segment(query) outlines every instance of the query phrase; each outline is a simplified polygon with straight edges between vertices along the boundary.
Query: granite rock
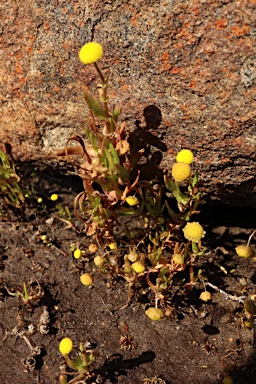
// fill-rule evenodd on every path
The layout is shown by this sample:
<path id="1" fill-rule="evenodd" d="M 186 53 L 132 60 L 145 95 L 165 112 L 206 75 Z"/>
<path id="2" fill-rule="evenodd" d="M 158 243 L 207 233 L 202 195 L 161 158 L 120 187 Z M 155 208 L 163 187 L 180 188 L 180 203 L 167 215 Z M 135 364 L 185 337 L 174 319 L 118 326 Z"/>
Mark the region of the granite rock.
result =
<path id="1" fill-rule="evenodd" d="M 149 141 L 147 145 L 164 169 L 170 168 L 179 149 L 190 148 L 195 154 L 194 167 L 199 170 L 204 191 L 212 197 L 243 204 L 255 204 L 255 161 L 256 137 L 255 126 L 256 118 L 255 97 L 256 91 L 255 14 L 256 0 L 122 0 L 4 0 L 0 6 L 3 17 L 0 34 L 2 51 L 0 67 L 1 105 L 0 140 L 11 145 L 13 157 L 20 160 L 47 159 L 52 149 L 64 146 L 68 137 L 77 134 L 83 135 L 87 112 L 83 98 L 83 89 L 94 91 L 97 80 L 93 66 L 85 66 L 79 61 L 77 52 L 84 43 L 94 40 L 100 42 L 104 48 L 104 56 L 99 63 L 103 71 L 110 74 L 110 97 L 113 104 L 120 102 L 124 105 L 122 118 L 126 120 L 129 131 L 143 139 L 143 132 L 155 136 L 157 145 Z"/>

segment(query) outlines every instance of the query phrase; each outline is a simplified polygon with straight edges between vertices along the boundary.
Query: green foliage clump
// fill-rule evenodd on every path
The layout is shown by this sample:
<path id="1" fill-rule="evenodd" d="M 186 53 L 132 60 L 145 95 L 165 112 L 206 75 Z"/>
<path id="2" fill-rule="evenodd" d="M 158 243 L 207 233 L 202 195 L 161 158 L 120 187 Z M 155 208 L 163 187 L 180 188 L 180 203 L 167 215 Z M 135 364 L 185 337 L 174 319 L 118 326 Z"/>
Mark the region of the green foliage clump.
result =
<path id="1" fill-rule="evenodd" d="M 113 277 L 120 276 L 128 282 L 130 300 L 130 288 L 135 286 L 136 282 L 144 278 L 155 294 L 155 307 L 163 305 L 170 289 L 175 275 L 189 267 L 192 286 L 195 281 L 193 266 L 195 260 L 205 252 L 201 240 L 204 235 L 204 230 L 198 222 L 189 223 L 192 216 L 197 213 L 201 193 L 198 187 L 198 174 L 192 170 L 191 164 L 194 159 L 193 153 L 188 149 L 179 152 L 171 169 L 166 171 L 161 181 L 155 178 L 150 180 L 143 178 L 138 165 L 144 153 L 144 149 L 140 149 L 135 154 L 131 148 L 125 122 L 119 123 L 121 105 L 110 107 L 108 91 L 109 82 L 97 64 L 103 53 L 102 47 L 97 43 L 90 43 L 82 48 L 79 57 L 84 64 L 93 64 L 100 79 L 98 100 L 87 91 L 84 92 L 84 98 L 91 114 L 85 129 L 86 141 L 79 135 L 69 139 L 65 148 L 58 151 L 58 155 L 64 155 L 77 167 L 79 176 L 82 177 L 84 190 L 77 195 L 74 202 L 74 208 L 77 219 L 83 223 L 83 231 L 99 245 L 99 253 L 95 259 L 95 264 L 101 272 L 107 273 Z"/>
<path id="2" fill-rule="evenodd" d="M 19 176 L 17 175 L 15 170 L 15 166 L 13 162 L 8 160 L 7 156 L 4 152 L 0 150 L 0 194 L 4 199 L 6 203 L 16 208 L 20 208 L 23 203 L 25 199 L 22 191 L 19 184 L 20 180 Z"/>

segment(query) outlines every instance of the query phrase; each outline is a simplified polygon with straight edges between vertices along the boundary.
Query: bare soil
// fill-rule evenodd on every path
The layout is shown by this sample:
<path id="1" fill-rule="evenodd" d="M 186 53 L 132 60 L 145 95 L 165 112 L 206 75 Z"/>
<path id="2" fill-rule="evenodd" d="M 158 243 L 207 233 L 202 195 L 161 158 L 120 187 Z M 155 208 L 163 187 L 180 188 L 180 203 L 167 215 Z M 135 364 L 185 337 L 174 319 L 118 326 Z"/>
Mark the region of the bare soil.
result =
<path id="1" fill-rule="evenodd" d="M 151 383 L 187 384 L 219 384 L 226 375 L 232 376 L 235 384 L 254 384 L 256 379 L 255 330 L 244 327 L 243 304 L 226 298 L 222 293 L 212 290 L 213 300 L 207 303 L 198 300 L 203 288 L 199 283 L 188 295 L 179 285 L 182 278 L 187 279 L 186 273 L 174 284 L 170 299 L 174 308 L 173 315 L 152 323 L 143 312 L 153 299 L 147 287 L 138 287 L 131 302 L 127 305 L 127 283 L 120 279 L 112 281 L 105 275 L 96 272 L 91 255 L 87 252 L 88 240 L 83 233 L 77 233 L 72 229 L 65 229 L 65 224 L 57 219 L 55 205 L 48 197 L 53 193 L 59 193 L 61 206 L 72 206 L 74 197 L 82 188 L 79 178 L 65 176 L 47 167 L 39 169 L 36 164 L 28 164 L 21 168 L 23 186 L 33 185 L 35 197 L 43 197 L 47 209 L 40 208 L 35 199 L 28 200 L 22 210 L 6 209 L 0 225 L 0 384 L 14 383 L 19 384 L 29 383 L 56 384 L 64 361 L 58 350 L 59 341 L 64 337 L 71 337 L 76 347 L 71 355 L 75 356 L 79 343 L 90 341 L 97 353 L 97 359 L 92 368 L 93 375 L 86 382 L 131 384 L 143 383 L 146 378 L 159 378 Z M 235 246 L 246 241 L 253 229 L 255 213 L 253 207 L 230 207 L 226 204 L 213 206 L 205 202 L 199 219 L 206 229 L 205 245 L 209 248 L 207 254 L 201 258 L 198 264 L 211 283 L 235 296 L 247 296 L 255 291 L 256 276 L 254 259 L 239 259 L 234 252 Z M 11 296 L 8 292 L 21 290 L 25 281 L 35 293 L 39 282 L 44 294 L 40 300 L 29 305 L 24 303 L 20 297 Z M 81 285 L 79 275 L 85 271 L 94 273 L 94 285 L 91 290 Z M 131 335 L 137 347 L 129 351 L 120 347 L 120 335 Z M 49 331 L 46 335 L 39 332 L 40 318 L 45 310 L 50 316 Z M 32 351 L 21 334 L 25 334 L 34 347 L 40 347 L 41 353 L 35 356 L 35 367 L 28 368 Z M 82 259 L 75 260 L 70 249 L 71 243 L 78 243 L 86 252 Z M 45 234 L 48 240 L 45 244 L 40 237 Z M 220 265 L 228 271 L 226 275 Z"/>

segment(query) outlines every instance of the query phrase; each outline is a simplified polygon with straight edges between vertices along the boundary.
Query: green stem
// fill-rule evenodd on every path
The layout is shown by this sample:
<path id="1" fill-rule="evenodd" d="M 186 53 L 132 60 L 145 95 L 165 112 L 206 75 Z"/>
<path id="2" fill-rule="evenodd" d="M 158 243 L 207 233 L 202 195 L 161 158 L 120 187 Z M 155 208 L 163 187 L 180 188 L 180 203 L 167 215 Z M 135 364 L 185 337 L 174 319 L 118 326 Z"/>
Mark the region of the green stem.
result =
<path id="1" fill-rule="evenodd" d="M 247 247 L 251 246 L 250 245 L 251 240 L 256 232 L 256 230 L 254 230 L 250 236 L 247 243 Z"/>
<path id="2" fill-rule="evenodd" d="M 101 71 L 96 62 L 95 61 L 94 65 L 98 74 L 99 74 L 100 78 L 102 82 L 103 97 L 104 109 L 105 113 L 109 116 L 109 113 L 107 99 L 107 82 L 104 77 Z M 106 123 L 106 133 L 108 134 L 111 132 L 110 128 L 110 124 L 107 120 Z"/>

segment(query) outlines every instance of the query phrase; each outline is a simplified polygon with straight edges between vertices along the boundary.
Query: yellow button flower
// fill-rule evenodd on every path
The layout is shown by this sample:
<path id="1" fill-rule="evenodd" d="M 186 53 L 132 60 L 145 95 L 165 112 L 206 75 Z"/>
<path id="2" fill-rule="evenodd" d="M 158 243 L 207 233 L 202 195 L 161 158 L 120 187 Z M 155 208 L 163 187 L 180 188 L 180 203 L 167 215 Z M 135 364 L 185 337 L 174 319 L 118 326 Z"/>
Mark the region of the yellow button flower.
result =
<path id="1" fill-rule="evenodd" d="M 252 256 L 253 256 L 254 253 L 252 248 L 248 246 L 244 245 L 240 245 L 235 248 L 235 249 L 238 256 L 244 258 L 248 258 Z"/>
<path id="2" fill-rule="evenodd" d="M 181 162 L 185 163 L 190 164 L 193 162 L 194 157 L 193 153 L 189 150 L 188 149 L 184 149 L 180 151 L 179 152 L 176 157 L 176 160 L 178 163 Z"/>
<path id="3" fill-rule="evenodd" d="M 191 169 L 189 164 L 182 162 L 178 162 L 180 163 L 175 163 L 172 168 L 172 175 L 175 181 L 180 182 L 181 182 L 187 179 L 191 174 Z"/>
<path id="4" fill-rule="evenodd" d="M 184 264 L 184 256 L 180 254 L 174 254 L 173 256 L 173 260 L 175 264 L 182 265 Z"/>
<path id="5" fill-rule="evenodd" d="M 86 286 L 91 287 L 92 287 L 93 283 L 93 279 L 91 274 L 87 273 L 85 273 L 81 275 L 80 278 L 81 283 Z"/>
<path id="6" fill-rule="evenodd" d="M 91 42 L 86 44 L 80 49 L 79 54 L 80 61 L 84 63 L 85 64 L 91 64 L 96 62 L 102 57 L 103 53 L 103 49 L 101 45 L 99 43 L 95 42 Z"/>
<path id="7" fill-rule="evenodd" d="M 197 222 L 190 222 L 192 223 L 187 223 L 185 227 L 183 228 L 184 236 L 187 240 L 198 243 L 204 236 L 205 234 L 203 227 Z"/>
<path id="8" fill-rule="evenodd" d="M 224 378 L 222 382 L 222 384 L 233 384 L 234 383 L 232 377 L 228 376 L 224 377 Z"/>
<path id="9" fill-rule="evenodd" d="M 139 261 L 137 261 L 133 263 L 132 266 L 133 270 L 137 273 L 140 274 L 138 273 L 143 273 L 145 271 L 145 267 L 143 263 Z"/>
<path id="10" fill-rule="evenodd" d="M 58 199 L 58 195 L 56 194 L 52 194 L 50 198 L 52 201 L 57 201 Z"/>
<path id="11" fill-rule="evenodd" d="M 147 316 L 150 320 L 157 321 L 164 317 L 164 312 L 159 308 L 149 307 L 151 308 L 148 308 L 145 312 Z"/>
<path id="12" fill-rule="evenodd" d="M 104 264 L 106 260 L 103 256 L 97 255 L 99 256 L 95 256 L 94 259 L 94 263 L 97 267 L 101 267 L 103 264 L 104 266 Z"/>
<path id="13" fill-rule="evenodd" d="M 128 196 L 125 201 L 127 202 L 129 206 L 134 206 L 139 204 L 139 201 L 137 197 L 133 196 Z"/>
<path id="14" fill-rule="evenodd" d="M 74 257 L 75 259 L 79 259 L 82 255 L 82 253 L 80 249 L 76 249 L 74 252 Z"/>
<path id="15" fill-rule="evenodd" d="M 67 355 L 72 351 L 73 347 L 73 343 L 71 339 L 67 337 L 65 338 L 64 338 L 60 341 L 59 346 L 59 350 L 62 355 Z"/>
<path id="16" fill-rule="evenodd" d="M 108 246 L 111 250 L 116 250 L 117 248 L 117 243 L 115 242 L 111 242 L 113 243 L 109 243 Z"/>
<path id="17" fill-rule="evenodd" d="M 200 299 L 203 301 L 207 302 L 211 300 L 212 298 L 212 296 L 210 292 L 206 291 L 202 292 L 200 295 Z"/>

